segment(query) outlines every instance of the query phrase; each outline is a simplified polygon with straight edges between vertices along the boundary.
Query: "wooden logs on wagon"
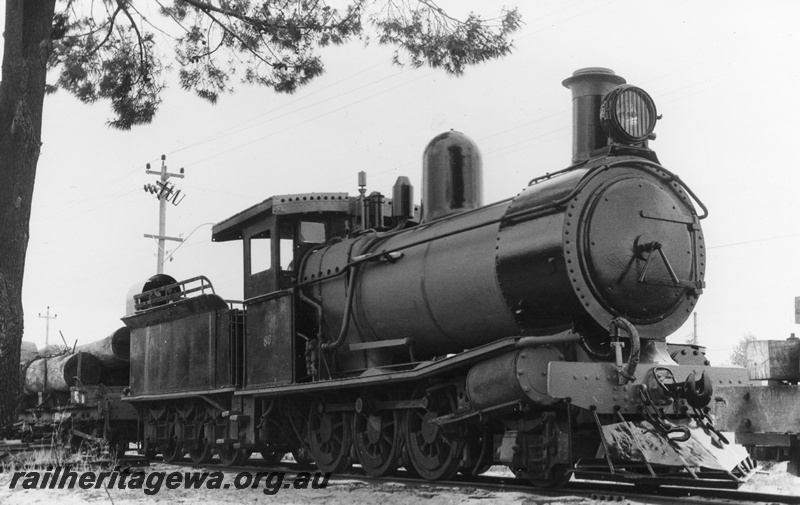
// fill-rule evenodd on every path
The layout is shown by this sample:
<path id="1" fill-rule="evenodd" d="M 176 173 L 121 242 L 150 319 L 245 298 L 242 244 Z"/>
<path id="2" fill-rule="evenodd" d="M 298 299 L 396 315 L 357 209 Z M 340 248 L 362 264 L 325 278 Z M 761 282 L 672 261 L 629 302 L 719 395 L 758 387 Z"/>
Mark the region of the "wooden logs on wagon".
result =
<path id="1" fill-rule="evenodd" d="M 104 339 L 76 347 L 75 352 L 51 357 L 38 357 L 35 344 L 24 341 L 21 357 L 23 387 L 25 394 L 30 395 L 38 393 L 61 392 L 69 393 L 71 386 L 104 384 L 110 386 L 127 385 L 129 372 L 130 350 L 130 330 L 123 326 Z M 33 347 L 24 345 L 30 343 Z"/>
<path id="2" fill-rule="evenodd" d="M 54 392 L 69 392 L 71 386 L 80 384 L 85 385 L 95 385 L 99 383 L 103 373 L 103 366 L 101 361 L 91 354 L 83 352 L 68 354 L 53 357 L 36 359 L 29 364 L 26 370 L 23 385 L 25 394 L 30 394 Z"/>
<path id="3" fill-rule="evenodd" d="M 101 361 L 102 365 L 108 369 L 113 369 L 128 368 L 130 359 L 130 330 L 126 327 L 122 327 L 104 339 L 77 347 L 76 351 L 89 353 L 96 357 Z"/>

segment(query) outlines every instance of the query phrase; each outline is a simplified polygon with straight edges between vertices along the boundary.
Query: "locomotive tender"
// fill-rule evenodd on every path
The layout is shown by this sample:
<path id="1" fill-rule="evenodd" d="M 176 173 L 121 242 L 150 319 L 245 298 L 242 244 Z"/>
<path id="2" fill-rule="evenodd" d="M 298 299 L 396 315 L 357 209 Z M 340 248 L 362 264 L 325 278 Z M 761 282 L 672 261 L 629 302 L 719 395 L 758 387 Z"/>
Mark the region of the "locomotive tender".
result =
<path id="1" fill-rule="evenodd" d="M 361 188 L 359 197 L 334 192 L 274 196 L 213 226 L 212 240 L 243 242 L 244 301 L 231 302 L 219 297 L 204 276 L 180 282 L 163 275 L 152 277 L 123 321 L 131 332 L 131 387 L 123 400 L 137 408 L 143 428 L 143 452 L 172 461 L 187 454 L 197 464 L 217 455 L 224 464 L 239 463 L 256 451 L 271 462 L 288 453 L 327 472 L 339 472 L 356 462 L 368 475 L 385 476 L 402 467 L 427 479 L 446 479 L 458 472 L 474 476 L 493 465 L 504 465 L 538 485 L 559 485 L 571 476 L 657 484 L 681 482 L 693 486 L 737 486 L 754 470 L 746 454 L 715 429 L 707 412 L 714 385 L 742 384 L 748 378 L 742 369 L 711 367 L 704 360 L 671 351 L 664 340 L 689 317 L 704 287 L 705 255 L 701 225 L 706 210 L 679 178 L 660 165 L 648 142 L 655 138 L 656 107 L 648 94 L 605 68 L 580 69 L 562 83 L 573 93 L 573 155 L 570 167 L 534 179 L 516 196 L 486 206 L 481 202 L 481 156 L 467 136 L 451 131 L 435 137 L 425 150 L 421 208 L 415 208 L 407 178 L 399 178 L 390 200 Z"/>

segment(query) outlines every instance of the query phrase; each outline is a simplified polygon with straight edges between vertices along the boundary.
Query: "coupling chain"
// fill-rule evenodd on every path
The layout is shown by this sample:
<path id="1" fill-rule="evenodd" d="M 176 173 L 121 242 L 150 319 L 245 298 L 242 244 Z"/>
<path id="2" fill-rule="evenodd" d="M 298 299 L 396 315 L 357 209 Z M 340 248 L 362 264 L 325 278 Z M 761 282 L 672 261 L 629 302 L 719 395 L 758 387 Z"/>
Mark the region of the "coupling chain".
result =
<path id="1" fill-rule="evenodd" d="M 661 408 L 656 405 L 646 387 L 643 385 L 638 388 L 642 403 L 641 412 L 644 417 L 659 431 L 669 440 L 675 442 L 686 442 L 691 436 L 689 429 L 685 426 L 676 426 L 671 423 Z M 677 433 L 681 435 L 673 438 L 669 435 Z"/>

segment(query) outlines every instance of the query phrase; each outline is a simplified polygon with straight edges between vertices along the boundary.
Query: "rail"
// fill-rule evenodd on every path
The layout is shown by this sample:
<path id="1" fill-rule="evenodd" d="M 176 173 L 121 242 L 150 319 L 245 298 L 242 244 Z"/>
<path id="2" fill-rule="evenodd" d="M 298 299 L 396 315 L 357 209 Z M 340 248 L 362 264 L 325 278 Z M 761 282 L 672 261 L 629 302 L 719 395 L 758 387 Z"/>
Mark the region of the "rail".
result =
<path id="1" fill-rule="evenodd" d="M 721 488 L 683 487 L 670 482 L 666 478 L 661 482 L 638 485 L 595 480 L 591 481 L 572 480 L 560 488 L 538 487 L 526 479 L 503 475 L 458 476 L 448 480 L 428 481 L 405 470 L 399 470 L 389 477 L 370 477 L 356 467 L 352 467 L 342 473 L 331 475 L 330 480 L 334 482 L 344 481 L 351 483 L 355 480 L 374 487 L 388 484 L 395 493 L 397 484 L 403 484 L 411 488 L 428 488 L 437 495 L 450 490 L 463 493 L 468 498 L 487 498 L 505 502 L 503 493 L 522 493 L 528 498 L 524 502 L 555 503 L 574 501 L 577 497 L 593 503 L 646 503 L 662 505 L 711 505 L 723 503 L 775 503 L 800 504 L 800 496 L 753 491 Z M 204 471 L 213 471 L 237 473 L 242 472 L 284 472 L 289 474 L 309 471 L 302 466 L 288 460 L 270 464 L 254 458 L 239 465 L 228 466 L 212 463 L 202 465 Z M 192 465 L 186 461 L 167 463 L 171 466 L 188 468 Z M 489 491 L 490 495 L 477 494 L 477 490 Z"/>

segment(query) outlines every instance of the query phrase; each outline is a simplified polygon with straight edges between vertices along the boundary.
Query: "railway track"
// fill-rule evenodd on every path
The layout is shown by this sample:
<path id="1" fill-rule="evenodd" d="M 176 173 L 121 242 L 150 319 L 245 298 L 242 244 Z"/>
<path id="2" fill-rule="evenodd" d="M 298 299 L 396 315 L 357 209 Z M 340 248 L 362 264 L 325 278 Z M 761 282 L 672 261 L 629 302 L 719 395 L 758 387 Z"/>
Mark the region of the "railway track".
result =
<path id="1" fill-rule="evenodd" d="M 800 496 L 788 496 L 775 494 L 723 489 L 703 489 L 662 486 L 652 489 L 640 488 L 633 485 L 590 481 L 570 482 L 560 489 L 535 488 L 527 480 L 511 477 L 483 475 L 469 478 L 459 476 L 451 480 L 441 481 L 428 481 L 401 470 L 391 477 L 377 478 L 368 476 L 354 466 L 349 472 L 330 476 L 330 482 L 362 483 L 366 486 L 375 485 L 398 484 L 435 494 L 442 491 L 462 490 L 467 486 L 473 489 L 491 492 L 515 492 L 528 494 L 532 500 L 548 501 L 572 497 L 584 498 L 599 502 L 617 503 L 678 504 L 696 504 L 700 505 L 745 503 L 750 504 L 800 504 Z M 309 471 L 292 462 L 283 462 L 279 465 L 261 465 L 258 460 L 253 460 L 248 464 L 229 466 L 213 463 L 198 465 L 185 461 L 166 463 L 171 466 L 231 473 L 246 472 L 283 472 L 290 474 Z"/>

